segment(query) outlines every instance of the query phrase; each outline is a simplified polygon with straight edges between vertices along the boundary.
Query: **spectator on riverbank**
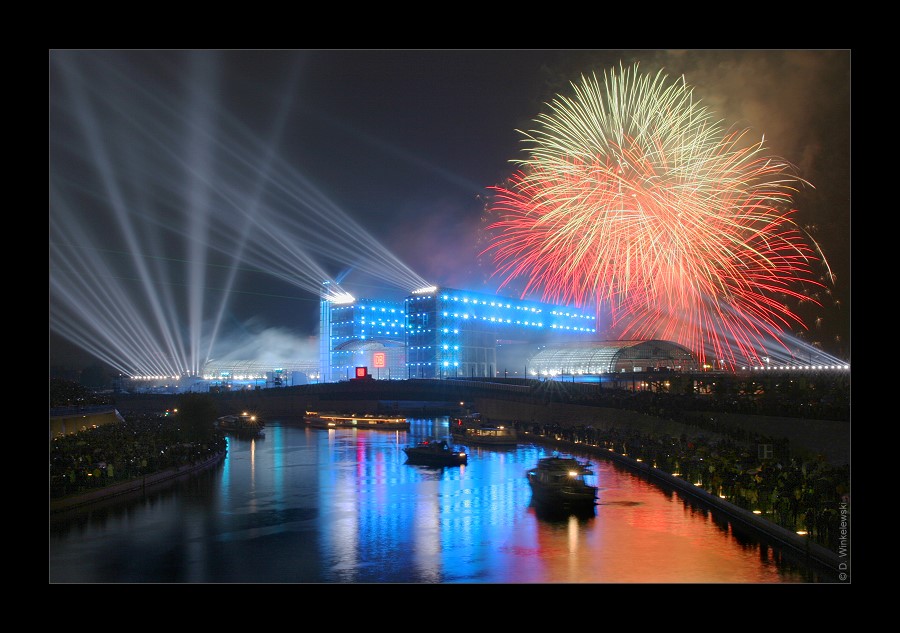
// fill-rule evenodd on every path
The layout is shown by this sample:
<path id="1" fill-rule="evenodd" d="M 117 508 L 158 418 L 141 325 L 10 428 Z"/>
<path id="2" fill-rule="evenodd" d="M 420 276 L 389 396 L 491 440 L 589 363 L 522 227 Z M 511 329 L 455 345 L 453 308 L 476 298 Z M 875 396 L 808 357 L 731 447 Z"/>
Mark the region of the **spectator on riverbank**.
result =
<path id="1" fill-rule="evenodd" d="M 172 468 L 194 464 L 225 450 L 227 445 L 224 435 L 216 431 L 203 441 L 188 441 L 176 415 L 160 414 L 125 414 L 123 423 L 113 423 L 72 434 L 52 438 L 50 450 L 50 499 L 77 493 Z"/>

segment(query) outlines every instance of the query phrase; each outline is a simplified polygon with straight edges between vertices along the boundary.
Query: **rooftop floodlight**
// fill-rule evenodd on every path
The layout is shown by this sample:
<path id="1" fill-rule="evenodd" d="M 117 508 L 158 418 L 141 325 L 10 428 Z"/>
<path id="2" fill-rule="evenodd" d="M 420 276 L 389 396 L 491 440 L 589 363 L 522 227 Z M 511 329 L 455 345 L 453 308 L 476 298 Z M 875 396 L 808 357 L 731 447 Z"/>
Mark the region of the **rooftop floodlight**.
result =
<path id="1" fill-rule="evenodd" d="M 341 293 L 339 294 L 335 294 L 325 298 L 327 300 L 336 304 L 348 304 L 353 303 L 357 300 L 349 293 Z"/>

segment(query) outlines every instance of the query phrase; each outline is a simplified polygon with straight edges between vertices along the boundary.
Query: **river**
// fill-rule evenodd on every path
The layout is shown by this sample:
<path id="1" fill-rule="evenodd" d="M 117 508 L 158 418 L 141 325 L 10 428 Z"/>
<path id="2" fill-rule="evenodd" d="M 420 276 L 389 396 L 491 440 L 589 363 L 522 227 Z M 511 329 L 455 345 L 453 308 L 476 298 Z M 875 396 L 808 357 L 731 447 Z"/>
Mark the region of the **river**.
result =
<path id="1" fill-rule="evenodd" d="M 599 504 L 593 517 L 547 519 L 535 513 L 524 471 L 551 451 L 543 445 L 526 443 L 507 449 L 470 447 L 466 465 L 441 468 L 408 465 L 402 448 L 428 437 L 448 437 L 448 417 L 411 419 L 410 431 L 320 430 L 289 422 L 269 421 L 264 438 L 253 440 L 230 438 L 227 457 L 210 471 L 136 496 L 111 500 L 51 517 L 49 539 L 49 579 L 51 583 L 693 583 L 742 584 L 829 583 L 836 580 L 746 533 L 717 513 L 606 460 L 585 456 L 592 463 Z"/>

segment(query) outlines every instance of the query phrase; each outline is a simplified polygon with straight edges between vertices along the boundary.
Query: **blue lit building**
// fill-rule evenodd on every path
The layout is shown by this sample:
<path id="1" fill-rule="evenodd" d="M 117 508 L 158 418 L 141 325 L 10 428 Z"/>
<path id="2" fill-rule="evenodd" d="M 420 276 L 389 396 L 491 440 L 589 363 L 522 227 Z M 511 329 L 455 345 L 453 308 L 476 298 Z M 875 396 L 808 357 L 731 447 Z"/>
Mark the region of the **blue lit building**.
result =
<path id="1" fill-rule="evenodd" d="M 320 326 L 320 374 L 322 382 L 337 382 L 355 377 L 355 367 L 365 366 L 376 379 L 403 379 L 407 377 L 405 365 L 405 315 L 403 302 L 347 298 L 336 300 L 325 300 L 321 301 Z"/>
<path id="2" fill-rule="evenodd" d="M 434 287 L 415 291 L 401 302 L 355 299 L 326 299 L 322 301 L 320 331 L 320 369 L 323 382 L 334 382 L 353 378 L 355 367 L 366 366 L 375 379 L 437 378 L 465 378 L 508 376 L 511 366 L 516 374 L 525 361 L 513 358 L 513 351 L 523 359 L 529 357 L 543 346 L 555 343 L 592 339 L 596 334 L 595 316 L 573 308 L 446 288 Z"/>

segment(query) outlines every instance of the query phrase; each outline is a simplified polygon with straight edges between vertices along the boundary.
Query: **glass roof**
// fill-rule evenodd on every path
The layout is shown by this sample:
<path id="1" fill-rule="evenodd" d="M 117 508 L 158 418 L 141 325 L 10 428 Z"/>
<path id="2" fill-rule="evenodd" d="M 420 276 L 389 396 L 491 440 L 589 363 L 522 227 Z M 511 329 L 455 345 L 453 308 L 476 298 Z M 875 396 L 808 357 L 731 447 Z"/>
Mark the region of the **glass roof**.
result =
<path id="1" fill-rule="evenodd" d="M 582 342 L 550 346 L 535 354 L 529 362 L 529 369 L 539 373 L 572 373 L 595 374 L 615 372 L 625 369 L 631 369 L 649 367 L 678 367 L 686 369 L 696 369 L 697 363 L 690 351 L 674 342 L 658 340 L 648 341 L 604 341 Z"/>

